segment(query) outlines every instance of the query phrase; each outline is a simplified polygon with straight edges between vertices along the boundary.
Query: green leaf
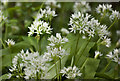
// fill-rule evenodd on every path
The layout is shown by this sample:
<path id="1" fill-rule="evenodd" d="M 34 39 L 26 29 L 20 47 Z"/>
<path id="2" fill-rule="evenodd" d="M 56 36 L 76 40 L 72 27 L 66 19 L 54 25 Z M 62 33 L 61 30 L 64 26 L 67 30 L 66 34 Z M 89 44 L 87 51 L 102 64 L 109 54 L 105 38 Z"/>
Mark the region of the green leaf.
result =
<path id="1" fill-rule="evenodd" d="M 93 79 L 96 73 L 96 71 L 99 65 L 100 60 L 95 59 L 91 58 L 87 58 L 83 65 L 82 65 L 81 69 L 82 71 L 84 67 L 84 73 L 85 71 L 84 75 L 84 79 Z"/>
<path id="2" fill-rule="evenodd" d="M 9 79 L 9 78 L 8 74 L 3 74 L 5 75 L 0 76 L 0 81 L 2 81 L 4 79 Z"/>
<path id="3" fill-rule="evenodd" d="M 26 44 L 27 43 L 35 48 L 37 52 L 39 50 L 37 42 L 37 38 L 36 40 L 35 37 L 30 37 L 24 36 L 22 37 L 25 42 L 26 40 Z"/>
<path id="4" fill-rule="evenodd" d="M 4 55 L 16 53 L 18 53 L 23 49 L 25 49 L 30 47 L 29 43 L 25 42 L 27 41 L 22 41 L 18 43 L 17 43 L 10 48 L 9 47 L 5 49 L 1 49 L 0 52 L 2 51 L 2 54 L 0 54 L 0 58 L 3 54 Z"/>
<path id="5" fill-rule="evenodd" d="M 91 49 L 94 45 L 95 43 L 94 42 L 90 42 L 86 40 L 80 39 L 84 41 L 81 42 L 81 47 L 80 47 L 78 52 L 75 57 L 75 65 L 79 67 L 81 67 L 81 66 L 89 55 L 90 48 Z"/>
<path id="6" fill-rule="evenodd" d="M 98 77 L 106 79 L 113 79 L 113 78 L 106 74 L 100 73 L 96 73 L 96 77 Z"/>
<path id="7" fill-rule="evenodd" d="M 41 39 L 40 44 L 41 42 L 41 54 L 44 54 L 45 50 L 46 52 L 46 47 L 48 43 L 47 38 L 45 36 Z"/>

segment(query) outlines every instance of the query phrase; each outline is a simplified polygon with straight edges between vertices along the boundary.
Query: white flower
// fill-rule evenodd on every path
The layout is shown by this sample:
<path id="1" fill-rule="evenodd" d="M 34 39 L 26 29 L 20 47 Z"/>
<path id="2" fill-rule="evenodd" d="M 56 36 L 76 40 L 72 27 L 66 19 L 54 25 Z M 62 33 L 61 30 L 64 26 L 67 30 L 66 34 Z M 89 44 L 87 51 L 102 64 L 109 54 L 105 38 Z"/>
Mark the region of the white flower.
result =
<path id="1" fill-rule="evenodd" d="M 5 42 L 6 42 L 8 46 L 14 45 L 15 43 L 12 39 L 8 39 L 8 41 L 5 40 Z"/>
<path id="2" fill-rule="evenodd" d="M 50 28 L 49 23 L 43 21 L 39 21 L 35 20 L 33 23 L 32 25 L 31 23 L 31 27 L 28 27 L 30 31 L 31 32 L 28 32 L 29 37 L 30 36 L 34 34 L 35 34 L 39 35 L 44 33 L 51 34 L 52 30 L 51 32 L 52 28 Z"/>
<path id="3" fill-rule="evenodd" d="M 9 79 L 12 77 L 12 74 L 10 73 L 7 75 Z"/>
<path id="4" fill-rule="evenodd" d="M 54 0 L 46 0 L 45 5 L 47 5 L 47 7 L 53 6 L 54 7 L 61 8 L 61 5 L 56 2 L 58 1 Z"/>
<path id="5" fill-rule="evenodd" d="M 85 2 L 87 1 L 80 1 L 82 2 L 77 3 L 79 2 L 75 2 L 74 7 L 74 12 L 79 12 L 80 10 L 81 13 L 85 13 L 89 11 L 91 11 L 91 7 L 88 5 L 90 4 Z"/>
<path id="6" fill-rule="evenodd" d="M 72 30 L 69 32 L 73 32 L 76 33 L 78 29 L 79 33 L 85 34 L 86 31 L 88 31 L 87 27 L 88 29 L 88 23 L 87 25 L 88 21 L 88 19 L 92 16 L 87 14 L 84 16 L 85 15 L 79 12 L 72 14 L 72 16 L 71 16 L 69 25 L 72 27 L 68 29 Z"/>
<path id="7" fill-rule="evenodd" d="M 109 58 L 113 61 L 119 63 L 120 61 L 119 55 L 120 53 L 120 49 L 114 49 L 113 52 L 111 52 L 105 56 L 107 56 L 107 58 Z"/>
<path id="8" fill-rule="evenodd" d="M 65 77 L 69 79 L 74 79 L 78 76 L 81 76 L 83 74 L 81 73 L 80 72 L 79 67 L 78 69 L 75 65 L 74 67 L 69 66 L 68 68 L 64 67 L 61 71 L 60 73 L 62 73 L 64 77 L 65 74 L 66 76 Z"/>
<path id="9" fill-rule="evenodd" d="M 109 12 L 112 11 L 112 5 L 106 4 L 105 5 L 103 4 L 104 5 L 98 4 L 100 5 L 96 8 L 96 12 L 102 15 L 104 15 L 102 14 L 108 15 Z"/>
<path id="10" fill-rule="evenodd" d="M 69 32 L 66 28 L 62 28 L 61 31 L 63 34 L 69 34 Z"/>
<path id="11" fill-rule="evenodd" d="M 104 36 L 103 41 L 100 43 L 107 46 L 105 47 L 110 47 L 111 45 L 111 39 L 106 37 L 107 36 Z"/>
<path id="12" fill-rule="evenodd" d="M 47 52 L 45 52 L 43 57 L 49 61 L 54 60 L 60 58 L 65 55 L 69 55 L 68 54 L 65 50 L 64 48 L 63 50 L 63 43 L 64 45 L 67 41 L 68 43 L 68 39 L 64 37 L 62 38 L 60 33 L 56 33 L 56 37 L 55 38 L 52 34 L 50 38 L 48 38 L 48 41 L 50 41 L 49 45 L 45 48 L 47 48 Z"/>
<path id="13" fill-rule="evenodd" d="M 109 18 L 112 22 L 116 17 L 116 19 L 120 19 L 120 15 L 119 11 L 115 11 L 117 10 L 113 11 L 112 9 L 112 13 Z"/>
<path id="14" fill-rule="evenodd" d="M 52 11 L 50 7 L 46 7 L 46 9 L 40 9 L 40 13 L 38 13 L 35 20 L 43 19 L 43 20 L 47 19 L 51 19 L 53 17 L 57 16 L 57 15 L 53 9 Z"/>
<path id="15" fill-rule="evenodd" d="M 94 58 L 98 58 L 96 57 L 101 56 L 104 55 L 100 53 L 102 52 L 96 51 L 95 50 L 95 54 Z"/>

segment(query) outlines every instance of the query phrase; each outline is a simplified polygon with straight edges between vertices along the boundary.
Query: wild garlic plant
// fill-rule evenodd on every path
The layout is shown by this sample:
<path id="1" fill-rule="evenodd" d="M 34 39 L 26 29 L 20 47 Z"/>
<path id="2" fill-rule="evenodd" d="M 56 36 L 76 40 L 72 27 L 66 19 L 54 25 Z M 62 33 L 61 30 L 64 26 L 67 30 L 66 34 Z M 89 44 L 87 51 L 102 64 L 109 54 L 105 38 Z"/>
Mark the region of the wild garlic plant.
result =
<path id="1" fill-rule="evenodd" d="M 15 41 L 11 39 L 5 40 L 5 43 L 9 46 L 4 48 L 3 51 L 3 55 L 0 55 L 4 58 L 2 59 L 7 58 L 7 53 L 12 55 L 11 56 L 12 61 L 8 63 L 6 63 L 2 66 L 3 68 L 5 64 L 9 70 L 7 73 L 7 77 L 10 79 L 15 79 L 30 80 L 49 79 L 54 79 L 58 81 L 61 81 L 69 79 L 117 79 L 119 78 L 117 73 L 115 72 L 118 72 L 118 65 L 120 65 L 120 57 L 119 40 L 118 42 L 117 40 L 118 44 L 113 43 L 113 39 L 112 36 L 113 34 L 110 29 L 114 25 L 117 20 L 118 22 L 120 18 L 120 14 L 119 11 L 115 10 L 112 9 L 112 5 L 108 4 L 99 5 L 96 9 L 95 14 L 100 14 L 100 17 L 98 18 L 91 13 L 91 14 L 86 12 L 91 12 L 92 8 L 94 8 L 89 5 L 90 4 L 84 1 L 78 2 L 73 3 L 72 9 L 73 7 L 73 12 L 70 17 L 68 17 L 69 21 L 65 23 L 68 26 L 66 26 L 58 20 L 62 18 L 62 17 L 59 18 L 55 11 L 60 12 L 58 11 L 62 9 L 55 10 L 65 4 L 60 4 L 55 1 L 57 0 L 50 0 L 53 2 L 50 2 L 46 0 L 46 2 L 41 4 L 40 8 L 34 19 L 33 23 L 28 27 L 29 31 L 28 32 L 28 36 L 23 36 L 18 39 L 15 35 Z M 102 20 L 106 15 L 108 19 L 111 24 L 105 24 Z M 53 28 L 58 27 L 58 25 L 63 25 L 63 27 L 59 31 Z M 16 5 L 19 7 L 23 4 L 21 3 Z M 19 43 L 18 43 L 21 39 L 23 40 Z M 18 50 L 19 52 L 22 48 L 22 50 L 19 54 Z M 52 18 L 57 17 L 55 20 Z M 64 8 L 62 12 L 63 15 Z M 6 75 L 2 77 L 3 79 Z M 54 26 L 54 24 L 58 24 L 56 25 Z M 37 8 L 34 9 L 38 9 L 38 6 Z M 108 67 L 113 66 L 110 68 Z M 65 17 L 64 15 L 63 18 Z"/>
<path id="2" fill-rule="evenodd" d="M 53 61 L 55 61 L 60 58 L 62 58 L 62 56 L 67 55 L 68 55 L 68 54 L 63 47 L 63 46 L 67 41 L 68 43 L 68 39 L 66 37 L 62 38 L 60 33 L 56 33 L 56 37 L 55 38 L 52 34 L 50 38 L 48 38 L 49 43 L 50 42 L 48 46 L 45 48 L 47 48 L 47 52 L 44 53 L 44 57 L 49 61 L 55 60 Z"/>
<path id="3" fill-rule="evenodd" d="M 99 36 L 100 40 L 103 40 L 101 44 L 106 45 L 106 47 L 110 47 L 110 42 L 111 44 L 109 36 L 110 32 L 106 29 L 109 28 L 105 25 L 101 25 L 98 20 L 97 20 L 87 13 L 85 15 L 80 12 L 78 12 L 73 14 L 72 15 L 70 19 L 69 25 L 72 26 L 68 29 L 70 29 L 70 32 L 77 33 L 78 33 L 84 36 L 91 38 L 92 37 Z"/>
<path id="4" fill-rule="evenodd" d="M 36 35 L 38 36 L 44 33 L 51 34 L 52 30 L 51 32 L 52 28 L 51 29 L 50 25 L 48 21 L 49 19 L 51 21 L 52 18 L 58 15 L 56 15 L 54 10 L 53 12 L 50 7 L 49 7 L 45 9 L 44 10 L 40 9 L 40 13 L 38 13 L 34 21 L 33 20 L 33 25 L 32 23 L 30 27 L 28 27 L 30 31 L 29 33 L 28 31 L 28 36 L 30 36 L 34 34 L 38 34 Z"/>

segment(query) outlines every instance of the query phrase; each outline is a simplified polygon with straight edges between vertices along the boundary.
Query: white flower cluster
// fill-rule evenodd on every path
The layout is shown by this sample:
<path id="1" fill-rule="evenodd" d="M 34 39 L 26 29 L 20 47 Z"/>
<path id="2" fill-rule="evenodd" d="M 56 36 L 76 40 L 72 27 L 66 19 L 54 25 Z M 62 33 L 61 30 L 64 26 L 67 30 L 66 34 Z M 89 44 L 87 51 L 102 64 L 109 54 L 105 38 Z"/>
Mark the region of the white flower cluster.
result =
<path id="1" fill-rule="evenodd" d="M 110 12 L 108 11 L 112 11 L 112 5 L 106 4 L 105 5 L 103 4 L 104 5 L 98 4 L 100 5 L 96 8 L 96 12 L 102 15 L 105 15 L 103 14 Z M 108 15 L 107 13 L 106 15 Z"/>
<path id="2" fill-rule="evenodd" d="M 80 1 L 82 2 L 77 3 L 79 2 L 75 2 L 74 7 L 73 5 L 74 11 L 75 12 L 79 12 L 80 10 L 81 13 L 85 13 L 89 11 L 91 11 L 91 7 L 88 5 L 90 4 L 85 1 Z"/>
<path id="3" fill-rule="evenodd" d="M 98 58 L 96 57 L 101 56 L 104 55 L 100 52 L 99 51 L 95 51 L 95 54 L 94 58 Z"/>
<path id="4" fill-rule="evenodd" d="M 2 10 L 0 10 L 0 22 L 3 22 L 1 21 L 6 19 L 6 18 L 3 14 Z"/>
<path id="5" fill-rule="evenodd" d="M 14 75 L 18 78 L 21 78 L 22 77 L 26 79 L 36 79 L 38 76 L 39 78 L 38 79 L 44 79 L 45 78 L 47 66 L 45 58 L 44 60 L 42 55 L 41 57 L 38 52 L 30 53 L 29 54 L 28 49 L 25 54 L 23 50 L 22 50 L 20 54 L 19 52 L 17 55 L 17 56 L 14 57 L 12 61 L 12 65 L 13 64 L 11 68 L 12 69 L 8 69 L 13 73 L 17 73 Z M 22 71 L 23 70 L 25 71 Z"/>
<path id="6" fill-rule="evenodd" d="M 106 55 L 107 57 L 108 58 L 109 58 L 113 61 L 119 63 L 120 63 L 120 58 L 119 57 L 120 53 L 120 49 L 114 49 L 113 52 L 108 52 L 110 53 Z"/>
<path id="7" fill-rule="evenodd" d="M 81 76 L 83 74 L 81 73 L 80 72 L 79 68 L 75 67 L 77 66 L 71 67 L 71 66 L 67 68 L 65 67 L 63 68 L 60 73 L 62 73 L 64 77 L 65 74 L 66 76 L 65 77 L 69 79 L 74 79 L 78 76 Z"/>
<path id="8" fill-rule="evenodd" d="M 5 40 L 5 41 L 9 47 L 10 46 L 11 46 L 15 44 L 15 43 L 12 39 L 8 39 L 8 41 Z"/>
<path id="9" fill-rule="evenodd" d="M 110 47 L 111 45 L 111 39 L 106 37 L 106 36 L 102 39 L 104 40 L 100 43 L 103 45 L 106 45 L 106 47 Z"/>
<path id="10" fill-rule="evenodd" d="M 33 25 L 32 23 L 30 27 L 28 27 L 30 31 L 29 33 L 28 31 L 28 36 L 30 36 L 34 34 L 35 34 L 39 35 L 44 33 L 51 34 L 52 30 L 51 32 L 52 28 L 51 29 L 47 20 L 50 19 L 51 21 L 52 17 L 57 16 L 55 13 L 55 11 L 52 11 L 51 8 L 47 8 L 43 10 L 41 9 L 39 14 L 37 14 L 37 18 L 36 16 L 34 23 L 33 21 Z"/>
<path id="11" fill-rule="evenodd" d="M 104 5 L 98 4 L 100 5 L 96 8 L 96 12 L 102 15 L 110 16 L 109 17 L 110 21 L 112 21 L 116 19 L 114 18 L 119 19 L 120 19 L 120 15 L 119 11 L 114 10 L 116 11 L 114 11 L 112 8 L 112 5 L 106 4 L 105 5 L 103 4 Z M 112 13 L 111 14 L 111 12 L 112 12 Z"/>
<path id="12" fill-rule="evenodd" d="M 52 28 L 50 28 L 49 23 L 45 22 L 40 20 L 41 21 L 36 20 L 32 23 L 34 24 L 31 24 L 31 27 L 28 27 L 30 31 L 29 33 L 28 31 L 28 36 L 30 36 L 34 34 L 35 34 L 39 35 L 44 33 L 51 34 L 51 32 Z"/>
<path id="13" fill-rule="evenodd" d="M 47 7 L 51 7 L 50 6 L 54 7 L 61 8 L 61 5 L 56 2 L 58 1 L 54 0 L 46 0 L 45 5 L 47 5 Z"/>
<path id="14" fill-rule="evenodd" d="M 115 20 L 115 18 L 120 19 L 120 15 L 119 11 L 115 11 L 117 10 L 113 11 L 112 12 L 112 13 L 109 18 L 110 18 L 111 21 Z"/>
<path id="15" fill-rule="evenodd" d="M 108 35 L 111 33 L 107 30 L 107 26 L 105 25 L 100 25 L 100 24 L 97 19 L 96 21 L 93 17 L 92 19 L 90 14 L 89 16 L 87 13 L 85 15 L 79 12 L 72 14 L 71 18 L 70 19 L 69 26 L 70 24 L 71 28 L 68 28 L 72 31 L 70 32 L 79 33 L 85 36 L 86 38 L 86 36 L 93 37 L 96 35 L 97 35 L 101 38 L 100 39 L 104 40 L 104 44 L 108 47 L 109 47 L 111 42 L 110 43 L 110 38 L 108 38 Z"/>
<path id="16" fill-rule="evenodd" d="M 40 9 L 40 13 L 37 14 L 36 20 L 43 19 L 53 19 L 51 18 L 57 16 L 57 15 L 53 9 L 52 11 L 50 7 L 46 7 L 46 9 Z"/>
<path id="17" fill-rule="evenodd" d="M 54 60 L 60 58 L 64 55 L 68 55 L 68 54 L 65 50 L 64 48 L 63 50 L 63 43 L 64 45 L 67 41 L 68 43 L 68 39 L 64 37 L 63 39 L 60 34 L 61 33 L 56 33 L 56 37 L 55 37 L 52 35 L 49 39 L 48 37 L 48 41 L 50 41 L 50 43 L 47 47 L 47 52 L 45 52 L 43 57 L 49 61 Z"/>
<path id="18" fill-rule="evenodd" d="M 100 25 L 100 24 L 97 19 L 96 21 L 94 18 L 90 19 L 91 15 L 88 15 L 86 12 L 86 15 L 83 14 L 79 12 L 77 13 L 72 14 L 72 16 L 71 16 L 69 25 L 72 27 L 68 29 L 72 30 L 70 31 L 76 33 L 77 31 L 78 30 L 80 34 L 83 34 L 94 37 L 94 35 L 98 34 L 102 39 L 104 36 L 104 35 L 108 35 L 109 33 L 107 30 L 107 29 L 106 25 Z"/>

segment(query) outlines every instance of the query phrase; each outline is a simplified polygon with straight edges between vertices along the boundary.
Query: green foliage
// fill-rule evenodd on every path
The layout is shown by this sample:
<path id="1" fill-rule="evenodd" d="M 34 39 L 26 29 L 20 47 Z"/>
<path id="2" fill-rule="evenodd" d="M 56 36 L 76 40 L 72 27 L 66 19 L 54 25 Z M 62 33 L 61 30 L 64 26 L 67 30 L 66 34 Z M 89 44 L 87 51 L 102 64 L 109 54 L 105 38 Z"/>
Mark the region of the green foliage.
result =
<path id="1" fill-rule="evenodd" d="M 120 71 L 119 73 L 120 64 L 116 63 L 109 59 L 106 59 L 106 55 L 111 51 L 116 48 L 120 48 L 120 40 L 118 43 L 120 36 L 116 31 L 120 30 L 120 25 L 119 20 L 118 20 L 109 31 L 111 32 L 110 38 L 112 38 L 111 41 L 111 47 L 106 47 L 103 45 L 99 45 L 97 42 L 98 37 L 96 36 L 93 38 L 87 37 L 84 39 L 82 38 L 83 34 L 77 33 L 62 34 L 61 33 L 62 37 L 67 37 L 69 41 L 63 45 L 63 48 L 70 54 L 68 55 L 62 56 L 62 58 L 57 60 L 48 62 L 50 65 L 47 70 L 47 74 L 46 79 L 59 79 L 59 78 L 67 80 L 63 75 L 59 72 L 65 67 L 72 66 L 77 66 L 82 74 L 82 76 L 81 77 L 77 77 L 77 79 L 120 79 Z M 8 75 L 9 71 L 8 70 L 12 64 L 12 59 L 23 49 L 24 51 L 29 50 L 29 52 L 36 52 L 38 51 L 40 55 L 43 55 L 46 51 L 46 47 L 49 43 L 47 39 L 51 36 L 46 34 L 42 34 L 39 36 L 34 35 L 30 37 L 28 37 L 29 28 L 28 30 L 28 28 L 33 22 L 36 16 L 36 13 L 39 13 L 41 8 L 45 9 L 46 5 L 43 3 L 35 3 L 31 2 L 23 3 L 12 2 L 10 3 L 4 4 L 0 4 L 0 6 L 3 6 L 3 10 L 4 16 L 8 18 L 2 22 L 0 22 L 0 30 L 3 32 L 0 35 L 1 41 L 0 39 L 0 44 L 2 44 L 2 47 L 0 47 L 0 59 L 2 60 L 2 64 L 0 64 L 0 72 L 3 72 L 1 78 L 0 76 L 0 80 L 5 79 L 9 79 L 7 75 Z M 49 23 L 53 29 L 51 35 L 55 35 L 56 33 L 60 32 L 61 28 L 65 28 L 68 29 L 69 27 L 68 22 L 69 24 L 70 17 L 73 12 L 73 7 L 74 3 L 70 2 L 64 3 L 65 2 L 61 3 L 61 8 L 54 8 L 54 6 L 50 7 L 56 11 L 57 16 L 50 21 Z M 101 25 L 107 25 L 108 27 L 114 22 L 111 22 L 108 18 L 110 17 L 104 17 L 102 20 L 102 17 L 96 13 L 95 9 L 98 5 L 99 3 L 92 2 L 90 4 L 92 12 L 89 12 L 93 17 L 99 21 Z M 8 39 L 14 39 L 16 44 L 10 47 L 4 42 Z M 96 49 L 98 52 L 98 50 L 104 55 L 97 58 L 94 58 Z M 120 7 L 119 9 L 120 4 L 118 3 L 110 3 L 113 4 L 113 8 L 119 11 L 120 11 Z M 11 77 L 15 79 L 17 78 L 15 77 Z"/>

